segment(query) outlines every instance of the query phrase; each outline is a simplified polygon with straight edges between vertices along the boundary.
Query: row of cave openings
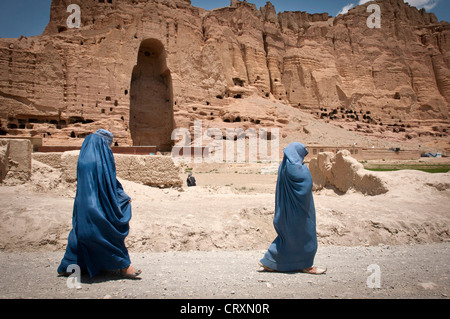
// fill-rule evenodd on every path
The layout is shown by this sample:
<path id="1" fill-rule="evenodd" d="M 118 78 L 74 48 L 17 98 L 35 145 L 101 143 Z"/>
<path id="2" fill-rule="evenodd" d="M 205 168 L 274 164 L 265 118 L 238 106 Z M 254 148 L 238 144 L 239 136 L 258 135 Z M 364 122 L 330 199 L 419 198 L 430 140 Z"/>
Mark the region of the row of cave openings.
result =
<path id="1" fill-rule="evenodd" d="M 342 107 L 334 108 L 329 111 L 327 108 L 321 107 L 319 112 L 311 112 L 316 115 L 321 119 L 337 120 L 340 119 L 348 121 L 352 121 L 374 125 L 385 126 L 394 132 L 394 133 L 407 132 L 407 129 L 411 129 L 411 125 L 409 124 L 402 123 L 402 119 L 391 116 L 391 121 L 387 124 L 383 124 L 381 118 L 377 118 L 373 117 L 371 111 L 367 111 L 359 110 L 359 112 L 355 110 L 349 109 Z M 425 135 L 433 136 L 438 137 L 442 137 L 447 136 L 447 129 L 439 129 L 434 127 L 432 132 L 428 132 L 418 133 L 418 136 Z M 357 129 L 363 129 L 363 126 L 361 124 L 357 124 Z"/>
<path id="2" fill-rule="evenodd" d="M 228 123 L 232 123 L 249 122 L 255 124 L 261 124 L 261 120 L 248 117 L 244 116 L 236 116 L 229 114 L 222 118 L 223 122 Z M 212 112 L 208 113 L 204 111 L 200 111 L 199 114 L 200 116 L 204 116 L 208 117 L 209 120 L 214 120 L 216 115 Z M 199 108 L 193 106 L 192 111 L 196 112 Z M 206 105 L 210 105 L 210 103 L 206 101 Z"/>

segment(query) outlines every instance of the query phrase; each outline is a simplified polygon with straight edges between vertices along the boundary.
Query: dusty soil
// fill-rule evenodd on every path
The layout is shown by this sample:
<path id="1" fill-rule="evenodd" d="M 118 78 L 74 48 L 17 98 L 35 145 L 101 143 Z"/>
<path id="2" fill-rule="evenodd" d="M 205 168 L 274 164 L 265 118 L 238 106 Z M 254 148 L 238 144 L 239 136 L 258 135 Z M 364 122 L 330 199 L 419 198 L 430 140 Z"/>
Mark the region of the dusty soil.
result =
<path id="1" fill-rule="evenodd" d="M 133 217 L 130 224 L 131 230 L 126 243 L 132 252 L 140 252 L 238 250 L 266 249 L 276 235 L 272 223 L 274 208 L 274 195 L 277 175 L 273 174 L 261 174 L 262 165 L 217 164 L 213 166 L 202 165 L 187 167 L 186 171 L 193 171 L 198 183 L 198 187 L 175 189 L 158 189 L 122 180 L 125 191 L 133 198 Z M 450 237 L 450 217 L 448 208 L 450 203 L 450 173 L 432 174 L 419 171 L 406 170 L 394 172 L 372 172 L 386 182 L 389 192 L 375 196 L 367 196 L 351 190 L 344 194 L 332 189 L 325 189 L 314 193 L 317 217 L 317 228 L 319 243 L 327 245 L 352 246 L 375 246 L 379 244 L 397 245 L 404 244 L 421 244 L 448 241 Z M 43 178 L 38 182 L 12 186 L 1 186 L 0 205 L 0 250 L 5 251 L 30 251 L 63 250 L 70 230 L 75 184 L 45 183 Z"/>

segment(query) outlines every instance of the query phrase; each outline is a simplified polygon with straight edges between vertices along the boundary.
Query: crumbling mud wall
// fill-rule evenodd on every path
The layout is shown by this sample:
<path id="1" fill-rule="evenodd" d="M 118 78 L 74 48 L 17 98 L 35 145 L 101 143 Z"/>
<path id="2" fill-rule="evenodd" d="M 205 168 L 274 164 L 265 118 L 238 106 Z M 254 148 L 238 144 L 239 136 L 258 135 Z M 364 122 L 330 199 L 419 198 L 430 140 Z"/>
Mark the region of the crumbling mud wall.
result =
<path id="1" fill-rule="evenodd" d="M 388 188 L 381 178 L 375 174 L 364 169 L 364 166 L 351 156 L 349 151 L 343 150 L 337 153 L 327 152 L 319 153 L 317 157 L 310 160 L 309 167 L 313 180 L 313 190 L 320 190 L 326 187 L 336 188 L 339 191 L 345 193 L 351 189 L 369 195 L 378 195 L 388 192 Z"/>
<path id="2" fill-rule="evenodd" d="M 171 157 L 167 156 L 133 155 L 115 154 L 116 172 L 119 178 L 149 186 L 162 188 L 179 187 L 183 186 L 179 175 L 180 168 L 173 161 Z M 76 183 L 77 164 L 79 151 L 69 151 L 62 153 L 33 153 L 33 159 L 43 163 L 61 171 L 63 181 L 69 183 Z"/>
<path id="3" fill-rule="evenodd" d="M 31 141 L 23 139 L 0 139 L 0 183 L 9 184 L 23 183 L 29 180 L 31 175 Z"/>

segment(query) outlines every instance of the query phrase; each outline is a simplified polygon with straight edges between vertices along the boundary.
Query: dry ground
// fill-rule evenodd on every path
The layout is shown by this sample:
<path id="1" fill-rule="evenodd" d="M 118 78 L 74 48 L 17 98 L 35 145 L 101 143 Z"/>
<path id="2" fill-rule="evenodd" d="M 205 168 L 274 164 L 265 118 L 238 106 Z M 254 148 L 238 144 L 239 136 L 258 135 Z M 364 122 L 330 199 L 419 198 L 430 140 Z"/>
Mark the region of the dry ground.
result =
<path id="1" fill-rule="evenodd" d="M 450 292 L 449 243 L 450 174 L 432 174 L 416 171 L 377 172 L 388 184 L 390 192 L 376 196 L 365 196 L 356 192 L 340 194 L 329 188 L 314 194 L 317 214 L 317 229 L 320 246 L 315 263 L 329 268 L 327 276 L 309 276 L 302 274 L 271 274 L 258 272 L 257 262 L 275 236 L 272 224 L 276 175 L 261 174 L 261 165 L 234 165 L 209 166 L 201 165 L 185 167 L 186 172 L 192 170 L 198 182 L 196 188 L 164 189 L 152 188 L 123 180 L 124 189 L 133 199 L 133 217 L 127 242 L 134 264 L 144 271 L 141 281 L 125 281 L 108 272 L 93 280 L 84 277 L 81 290 L 67 289 L 65 278 L 56 277 L 56 269 L 63 254 L 71 224 L 74 185 L 54 185 L 45 180 L 14 186 L 0 186 L 0 265 L 2 272 L 0 283 L 0 297 L 9 298 L 273 298 L 448 298 Z M 368 275 L 367 267 L 372 264 L 380 265 L 382 284 L 380 289 L 369 289 L 366 284 Z M 20 276 L 15 276 L 17 267 L 21 269 Z"/>

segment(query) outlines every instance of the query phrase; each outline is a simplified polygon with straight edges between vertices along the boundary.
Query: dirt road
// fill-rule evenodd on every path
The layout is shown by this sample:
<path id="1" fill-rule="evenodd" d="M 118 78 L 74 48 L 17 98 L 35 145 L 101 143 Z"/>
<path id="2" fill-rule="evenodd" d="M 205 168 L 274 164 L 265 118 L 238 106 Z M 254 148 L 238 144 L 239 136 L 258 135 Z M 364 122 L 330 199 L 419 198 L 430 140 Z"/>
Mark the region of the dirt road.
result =
<path id="1" fill-rule="evenodd" d="M 449 299 L 450 294 L 450 243 L 418 245 L 363 247 L 348 247 L 320 246 L 316 258 L 316 264 L 328 268 L 327 275 L 316 276 L 299 273 L 275 273 L 259 272 L 258 261 L 263 255 L 265 251 L 216 251 L 204 252 L 198 251 L 154 253 L 131 253 L 132 263 L 143 271 L 141 280 L 124 280 L 116 272 L 105 272 L 92 279 L 85 275 L 81 275 L 81 289 L 71 288 L 67 285 L 67 278 L 57 276 L 56 269 L 64 252 L 24 252 L 0 253 L 0 298 L 102 298 L 199 299 L 209 298 L 232 299 L 256 299 L 353 298 L 437 298 Z M 379 274 L 379 282 L 375 279 Z"/>

